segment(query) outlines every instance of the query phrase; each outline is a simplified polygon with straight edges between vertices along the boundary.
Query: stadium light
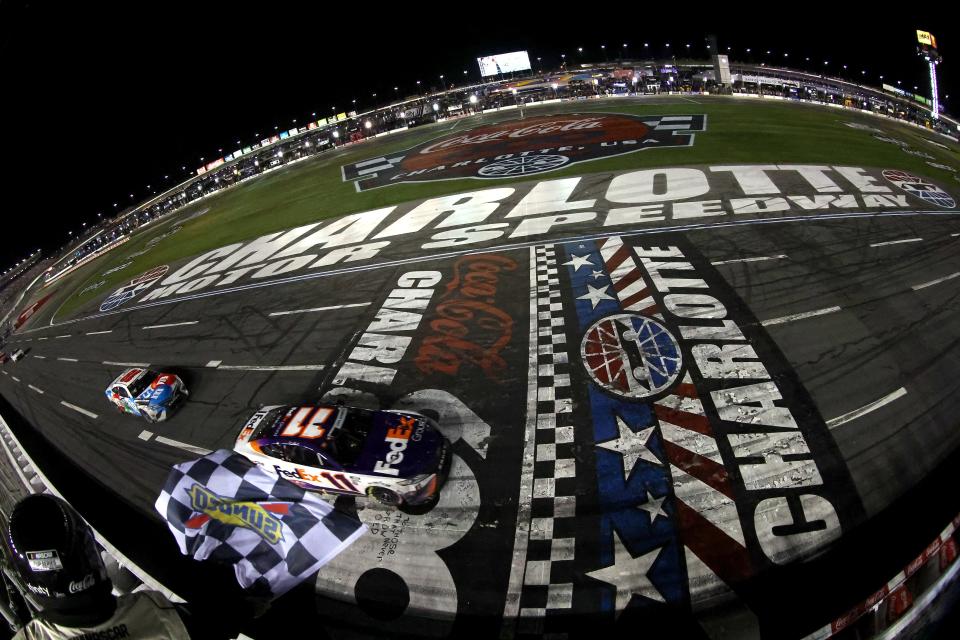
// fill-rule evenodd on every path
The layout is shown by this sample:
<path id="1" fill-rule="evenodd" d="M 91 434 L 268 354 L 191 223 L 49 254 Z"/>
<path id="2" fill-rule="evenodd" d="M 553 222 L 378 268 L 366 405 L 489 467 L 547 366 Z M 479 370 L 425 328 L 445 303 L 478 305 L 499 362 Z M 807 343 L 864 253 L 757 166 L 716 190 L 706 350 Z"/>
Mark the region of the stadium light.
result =
<path id="1" fill-rule="evenodd" d="M 372 122 L 369 120 L 368 120 L 364 122 L 364 127 L 369 130 L 370 129 L 372 128 Z"/>
<path id="2" fill-rule="evenodd" d="M 472 94 L 469 98 L 469 102 L 472 104 L 476 104 L 478 102 L 478 98 L 476 94 Z"/>
<path id="3" fill-rule="evenodd" d="M 435 112 L 439 111 L 440 107 L 438 103 L 436 102 L 435 101 L 432 105 L 432 108 L 434 112 Z"/>
<path id="4" fill-rule="evenodd" d="M 339 138 L 339 132 L 338 130 L 334 130 L 331 135 L 335 138 Z"/>

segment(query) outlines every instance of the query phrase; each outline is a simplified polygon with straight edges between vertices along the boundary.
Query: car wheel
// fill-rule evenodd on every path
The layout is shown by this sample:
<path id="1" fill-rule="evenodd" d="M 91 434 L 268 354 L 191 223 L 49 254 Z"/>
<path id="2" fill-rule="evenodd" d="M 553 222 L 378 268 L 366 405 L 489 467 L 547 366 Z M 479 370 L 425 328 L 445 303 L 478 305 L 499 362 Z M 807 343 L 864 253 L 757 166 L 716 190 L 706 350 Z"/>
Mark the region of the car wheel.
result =
<path id="1" fill-rule="evenodd" d="M 398 510 L 409 515 L 424 515 L 433 509 L 439 501 L 440 493 L 438 492 L 426 502 L 415 505 L 411 505 L 404 503 L 398 506 Z"/>
<path id="2" fill-rule="evenodd" d="M 381 487 L 370 487 L 367 491 L 367 495 L 387 506 L 398 506 L 402 501 L 399 495 L 392 490 Z"/>

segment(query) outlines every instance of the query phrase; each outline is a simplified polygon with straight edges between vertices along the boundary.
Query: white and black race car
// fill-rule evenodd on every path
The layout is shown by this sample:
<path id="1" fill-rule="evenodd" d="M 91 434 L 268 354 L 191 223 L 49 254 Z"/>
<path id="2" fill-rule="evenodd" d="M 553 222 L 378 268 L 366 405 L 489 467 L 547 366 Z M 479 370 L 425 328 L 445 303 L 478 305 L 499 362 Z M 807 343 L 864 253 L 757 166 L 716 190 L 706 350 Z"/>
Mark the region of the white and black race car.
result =
<path id="1" fill-rule="evenodd" d="M 309 490 L 371 497 L 386 505 L 429 505 L 435 503 L 448 473 L 451 461 L 450 444 L 430 418 L 417 413 L 385 410 L 377 411 L 334 405 L 310 405 L 306 406 L 263 406 L 247 421 L 236 439 L 234 450 L 270 472 Z"/>

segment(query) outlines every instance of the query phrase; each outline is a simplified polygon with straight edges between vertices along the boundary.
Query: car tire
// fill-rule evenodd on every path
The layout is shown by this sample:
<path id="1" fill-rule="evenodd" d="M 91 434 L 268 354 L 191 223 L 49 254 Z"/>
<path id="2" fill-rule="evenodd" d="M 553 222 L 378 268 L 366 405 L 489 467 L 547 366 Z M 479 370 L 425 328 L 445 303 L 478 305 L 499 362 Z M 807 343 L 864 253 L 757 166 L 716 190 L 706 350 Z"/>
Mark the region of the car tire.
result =
<path id="1" fill-rule="evenodd" d="M 382 487 L 370 487 L 367 491 L 367 495 L 386 506 L 399 506 L 403 501 L 397 493 L 389 489 Z"/>
<path id="2" fill-rule="evenodd" d="M 433 509 L 439 501 L 440 494 L 438 490 L 431 499 L 423 503 L 412 505 L 405 503 L 398 506 L 398 510 L 409 515 L 424 515 Z"/>

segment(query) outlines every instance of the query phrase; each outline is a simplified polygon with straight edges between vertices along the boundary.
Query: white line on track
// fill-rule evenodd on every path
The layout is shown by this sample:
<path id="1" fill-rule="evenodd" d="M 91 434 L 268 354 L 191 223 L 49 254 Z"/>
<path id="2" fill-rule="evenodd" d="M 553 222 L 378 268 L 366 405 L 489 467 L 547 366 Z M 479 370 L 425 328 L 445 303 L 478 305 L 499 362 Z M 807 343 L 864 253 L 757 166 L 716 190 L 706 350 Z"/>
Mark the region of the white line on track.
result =
<path id="1" fill-rule="evenodd" d="M 831 429 L 856 419 L 904 396 L 908 392 L 902 387 L 881 398 L 850 412 L 841 415 L 831 419 L 826 422 L 827 426 Z"/>
<path id="2" fill-rule="evenodd" d="M 104 361 L 103 360 L 102 364 L 110 366 L 138 367 L 149 367 L 149 363 L 120 362 Z"/>
<path id="3" fill-rule="evenodd" d="M 51 326 L 63 326 L 79 322 L 156 307 L 261 288 L 279 286 L 299 282 L 393 268 L 400 266 L 495 251 L 504 251 L 529 248 L 545 242 L 541 237 L 533 240 L 423 255 L 353 267 L 346 267 L 319 272 L 292 276 L 258 283 L 252 283 L 153 301 L 119 310 L 110 311 L 61 322 Z M 770 219 L 727 220 L 719 222 L 673 225 L 632 232 L 644 235 L 662 234 L 683 231 L 707 230 L 759 225 L 778 225 L 798 222 L 807 223 L 818 223 L 825 220 L 874 219 L 909 217 L 958 217 L 958 212 L 938 210 L 911 210 L 913 211 L 840 213 L 794 216 L 786 216 Z M 607 232 L 560 236 L 549 240 L 554 244 L 598 240 L 623 234 L 624 230 L 612 230 Z M 45 329 L 46 327 L 25 330 L 24 334 Z"/>
<path id="4" fill-rule="evenodd" d="M 9 373 L 7 371 L 3 371 L 3 374 L 9 376 Z"/>
<path id="5" fill-rule="evenodd" d="M 219 367 L 222 362 L 222 361 L 217 360 L 213 360 L 204 365 L 208 368 L 215 368 Z"/>
<path id="6" fill-rule="evenodd" d="M 142 327 L 143 330 L 146 330 L 172 327 L 185 326 L 197 324 L 200 321 L 187 321 L 185 322 L 173 323 L 167 324 L 151 325 Z"/>
<path id="7" fill-rule="evenodd" d="M 832 307 L 789 315 L 762 321 L 760 325 L 767 326 L 782 324 L 794 321 L 833 313 L 842 310 L 839 306 Z"/>
<path id="8" fill-rule="evenodd" d="M 105 330 L 107 331 L 88 332 L 84 335 L 92 336 L 90 335 L 99 335 L 108 334 L 112 333 L 112 330 Z"/>
<path id="9" fill-rule="evenodd" d="M 46 359 L 46 357 L 44 356 L 39 355 L 35 355 L 31 357 L 33 357 L 37 359 Z"/>
<path id="10" fill-rule="evenodd" d="M 82 408 L 66 402 L 67 401 L 61 401 L 60 404 L 77 412 L 87 416 L 94 419 L 98 419 L 98 415 Z"/>
<path id="11" fill-rule="evenodd" d="M 917 285 L 911 286 L 914 291 L 929 287 L 960 276 L 960 272 L 956 272 L 947 276 L 924 283 Z"/>
<path id="12" fill-rule="evenodd" d="M 19 383 L 20 382 L 22 381 L 17 377 L 15 376 L 11 376 L 14 381 Z"/>
<path id="13" fill-rule="evenodd" d="M 57 359 L 58 361 L 71 362 L 78 362 L 78 360 L 73 358 L 63 357 L 58 357 Z"/>
<path id="14" fill-rule="evenodd" d="M 297 314 L 316 312 L 349 308 L 367 306 L 371 304 L 371 302 L 366 302 L 362 303 L 357 303 L 333 306 L 286 311 L 268 313 L 269 317 Z"/>
<path id="15" fill-rule="evenodd" d="M 912 238 L 896 240 L 883 242 L 872 243 L 868 246 L 873 247 L 879 247 L 883 246 L 900 244 L 905 243 L 910 243 L 914 242 L 923 241 L 923 238 L 916 237 L 918 238 Z"/>
<path id="16" fill-rule="evenodd" d="M 66 334 L 64 335 L 59 335 L 54 337 L 58 339 L 67 338 L 71 337 L 71 334 Z"/>
<path id="17" fill-rule="evenodd" d="M 149 441 L 149 440 L 153 435 L 153 433 L 149 431 L 145 430 L 139 434 L 138 438 L 145 441 Z"/>
<path id="18" fill-rule="evenodd" d="M 161 436 L 155 436 L 154 439 L 156 442 L 181 449 L 197 455 L 206 455 L 212 452 L 210 450 L 206 449 Z"/>
<path id="19" fill-rule="evenodd" d="M 274 366 L 266 365 L 218 365 L 217 368 L 223 370 L 269 371 L 310 371 L 321 370 L 325 368 L 325 364 L 315 364 L 311 365 L 278 365 Z"/>
<path id="20" fill-rule="evenodd" d="M 44 394 L 44 391 L 33 385 L 28 385 L 29 388 L 36 392 L 40 394 Z"/>
<path id="21" fill-rule="evenodd" d="M 956 237 L 960 236 L 960 233 L 953 233 L 952 232 L 951 237 Z"/>
<path id="22" fill-rule="evenodd" d="M 720 265 L 738 263 L 755 262 L 782 259 L 786 257 L 786 253 L 773 256 L 766 256 L 734 259 L 710 262 L 715 266 Z"/>
<path id="23" fill-rule="evenodd" d="M 38 341 L 43 340 L 47 340 L 50 338 L 46 337 L 40 337 L 39 336 Z"/>

